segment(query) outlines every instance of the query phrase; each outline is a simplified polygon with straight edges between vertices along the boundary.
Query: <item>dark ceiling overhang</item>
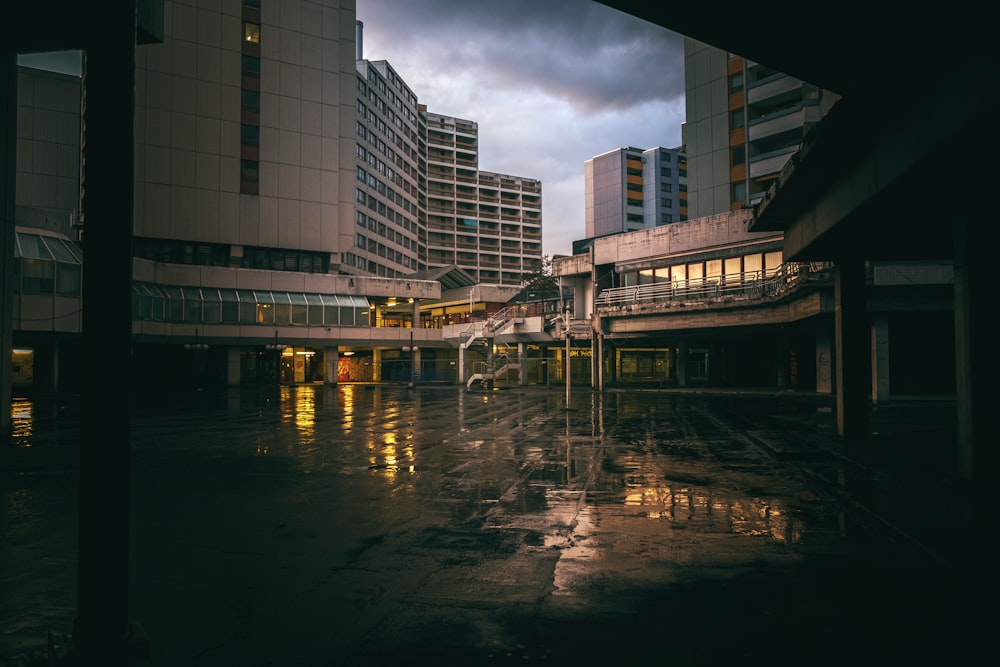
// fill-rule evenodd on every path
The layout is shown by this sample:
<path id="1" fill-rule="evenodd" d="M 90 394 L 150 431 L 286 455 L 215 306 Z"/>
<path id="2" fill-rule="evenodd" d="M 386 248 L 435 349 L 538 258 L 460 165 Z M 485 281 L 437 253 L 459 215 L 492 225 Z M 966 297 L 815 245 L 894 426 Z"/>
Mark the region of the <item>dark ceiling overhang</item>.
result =
<path id="1" fill-rule="evenodd" d="M 996 56 L 991 51 L 990 23 L 982 6 L 963 2 L 925 11 L 914 6 L 902 11 L 852 11 L 846 7 L 809 8 L 799 3 L 769 3 L 764 11 L 742 11 L 728 19 L 717 6 L 704 3 L 650 3 L 637 0 L 596 0 L 605 5 L 824 88 L 841 96 L 824 120 L 815 127 L 756 210 L 749 228 L 755 231 L 783 231 L 787 260 L 902 259 L 951 259 L 951 235 L 946 233 L 950 213 L 992 189 L 987 166 L 995 161 L 998 134 L 991 119 L 997 111 Z"/>
<path id="2" fill-rule="evenodd" d="M 164 33 L 164 0 L 117 0 L 113 2 L 88 0 L 51 0 L 46 2 L 21 2 L 5 8 L 3 18 L 0 22 L 0 49 L 21 54 L 73 50 L 86 50 L 90 45 L 87 41 L 106 39 L 108 33 L 102 28 L 108 12 L 127 11 L 133 6 L 136 14 L 136 44 L 162 43 Z"/>

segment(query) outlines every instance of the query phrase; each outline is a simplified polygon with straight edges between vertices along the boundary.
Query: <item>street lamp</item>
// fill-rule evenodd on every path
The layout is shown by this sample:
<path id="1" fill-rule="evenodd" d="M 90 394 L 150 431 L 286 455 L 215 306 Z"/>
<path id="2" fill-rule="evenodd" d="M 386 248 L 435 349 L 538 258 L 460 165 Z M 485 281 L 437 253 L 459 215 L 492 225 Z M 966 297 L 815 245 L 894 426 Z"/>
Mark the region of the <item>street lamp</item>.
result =
<path id="1" fill-rule="evenodd" d="M 274 339 L 274 343 L 269 343 L 264 347 L 268 350 L 276 350 L 275 363 L 275 373 L 278 384 L 280 385 L 282 372 L 281 365 L 281 360 L 282 352 L 289 346 L 285 344 L 279 344 L 277 331 L 275 328 Z"/>
<path id="2" fill-rule="evenodd" d="M 195 343 L 185 343 L 183 347 L 187 350 L 201 350 L 208 349 L 208 344 L 199 342 L 199 332 L 197 328 L 195 330 Z"/>
<path id="3" fill-rule="evenodd" d="M 266 345 L 266 349 L 282 351 L 288 347 L 286 344 L 279 344 L 277 330 L 275 330 L 274 337 L 274 343 L 270 343 Z"/>

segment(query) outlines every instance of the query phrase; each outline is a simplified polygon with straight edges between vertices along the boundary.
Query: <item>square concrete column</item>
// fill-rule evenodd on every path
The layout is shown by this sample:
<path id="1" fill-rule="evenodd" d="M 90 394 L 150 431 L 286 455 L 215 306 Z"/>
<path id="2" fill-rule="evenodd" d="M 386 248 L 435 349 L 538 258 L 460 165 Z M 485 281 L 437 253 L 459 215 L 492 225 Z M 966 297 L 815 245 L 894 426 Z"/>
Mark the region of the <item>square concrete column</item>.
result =
<path id="1" fill-rule="evenodd" d="M 838 434 L 847 437 L 867 437 L 869 433 L 869 419 L 868 396 L 871 386 L 869 370 L 870 366 L 870 330 L 867 318 L 866 297 L 865 262 L 853 259 L 837 263 L 835 273 L 835 311 L 837 419 Z"/>
<path id="2" fill-rule="evenodd" d="M 337 384 L 339 380 L 339 348 L 335 347 L 326 347 L 324 351 L 325 369 L 324 375 L 326 384 Z"/>
<path id="3" fill-rule="evenodd" d="M 226 351 L 226 357 L 227 370 L 226 375 L 228 386 L 236 386 L 240 385 L 242 380 L 241 373 L 241 348 L 234 346 L 230 346 Z"/>
<path id="4" fill-rule="evenodd" d="M 14 279 L 15 206 L 16 186 L 17 84 L 17 52 L 6 50 L 6 45 L 0 45 L 3 50 L 0 65 L 0 148 L 2 155 L 0 162 L 0 354 L 4 355 L 0 368 L 0 433 L 3 437 L 10 433 L 12 426 L 9 406 L 12 398 L 12 371 L 10 362 L 13 344 L 12 340 Z"/>
<path id="5" fill-rule="evenodd" d="M 790 364 L 788 338 L 784 335 L 779 335 L 775 341 L 776 365 L 776 386 L 780 389 L 786 388 L 789 384 L 790 372 Z"/>
<path id="6" fill-rule="evenodd" d="M 82 200 L 87 223 L 84 233 L 82 349 L 102 352 L 82 355 L 81 428 L 79 491 L 78 609 L 74 638 L 80 664 L 123 664 L 128 629 L 130 450 L 129 394 L 134 382 L 131 359 L 131 319 L 132 243 L 134 208 L 134 154 L 136 3 L 117 0 L 93 8 L 94 18 L 84 27 L 86 60 L 85 196 Z M 114 418 L 107 417 L 109 399 L 115 403 Z"/>
<path id="7" fill-rule="evenodd" d="M 994 210 L 974 212 L 966 210 L 959 212 L 954 224 L 955 269 L 954 278 L 957 427 L 957 469 L 963 478 L 979 482 L 1000 480 L 1000 421 L 996 416 L 996 385 L 1000 372 L 995 338 L 996 326 L 990 313 L 994 304 L 992 275 L 995 264 L 995 244 L 983 242 L 981 228 L 996 218 Z M 979 184 L 983 191 L 991 185 L 984 176 Z"/>
<path id="8" fill-rule="evenodd" d="M 871 326 L 871 344 L 872 400 L 875 405 L 886 404 L 890 401 L 890 390 L 889 325 L 886 317 L 878 317 L 873 320 Z"/>
<path id="9" fill-rule="evenodd" d="M 833 379 L 832 360 L 833 352 L 831 331 L 826 326 L 819 326 L 815 332 L 815 367 L 816 383 L 815 392 L 820 393 L 833 393 Z"/>
<path id="10" fill-rule="evenodd" d="M 677 349 L 677 378 L 678 386 L 682 387 L 687 386 L 687 372 L 688 350 L 688 343 L 683 340 L 679 342 Z"/>

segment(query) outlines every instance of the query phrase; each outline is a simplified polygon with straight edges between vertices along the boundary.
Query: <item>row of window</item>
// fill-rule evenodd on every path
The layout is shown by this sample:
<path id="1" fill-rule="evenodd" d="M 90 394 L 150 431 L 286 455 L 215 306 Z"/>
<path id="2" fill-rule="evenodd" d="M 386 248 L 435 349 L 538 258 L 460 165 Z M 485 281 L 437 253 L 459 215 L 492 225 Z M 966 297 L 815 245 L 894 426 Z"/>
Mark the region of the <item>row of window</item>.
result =
<path id="1" fill-rule="evenodd" d="M 374 255 L 388 260 L 411 269 L 415 266 L 416 261 L 409 256 L 403 254 L 399 251 L 388 247 L 373 238 L 368 238 L 362 234 L 356 234 L 356 246 Z"/>
<path id="2" fill-rule="evenodd" d="M 721 259 L 714 259 L 621 273 L 619 277 L 619 286 L 632 286 L 659 283 L 690 284 L 706 280 L 718 280 L 722 283 L 741 283 L 747 280 L 758 280 L 771 275 L 782 267 L 783 253 L 779 250 L 768 252 L 751 254 Z"/>
<path id="3" fill-rule="evenodd" d="M 72 297 L 81 295 L 82 261 L 82 254 L 79 248 L 68 240 L 61 237 L 35 234 L 17 231 L 14 236 L 14 252 L 15 290 L 22 294 L 42 295 L 49 296 L 55 295 Z"/>
<path id="4" fill-rule="evenodd" d="M 142 237 L 136 237 L 133 241 L 133 252 L 135 257 L 162 263 L 207 266 L 231 266 L 231 246 L 227 244 L 204 243 Z M 243 248 L 243 256 L 239 263 L 240 268 L 325 274 L 329 272 L 329 253 L 315 251 L 247 246 Z"/>
<path id="5" fill-rule="evenodd" d="M 373 174 L 368 172 L 362 166 L 357 166 L 356 171 L 357 180 L 366 185 L 380 195 L 385 197 L 390 204 L 394 203 L 402 208 L 407 213 L 417 214 L 416 204 L 399 192 L 388 186 Z M 390 220 L 396 221 L 408 229 L 414 224 L 407 218 L 405 224 L 401 221 L 405 218 L 402 213 L 390 212 Z M 405 193 L 410 194 L 410 184 L 406 180 L 404 187 Z M 359 157 L 364 149 L 359 146 Z"/>
<path id="6" fill-rule="evenodd" d="M 51 296 L 79 297 L 81 293 L 81 265 L 44 260 L 22 258 L 15 262 L 15 275 L 14 279 L 15 289 L 24 294 Z"/>
<path id="7" fill-rule="evenodd" d="M 133 302 L 133 317 L 140 320 L 201 324 L 336 326 L 369 326 L 370 306 L 366 298 L 359 296 L 198 287 L 163 286 L 135 281 L 132 288 Z"/>
<path id="8" fill-rule="evenodd" d="M 410 144 L 397 134 L 391 125 L 393 120 L 388 124 L 381 118 L 377 116 L 374 109 L 370 109 L 359 99 L 357 103 L 357 115 L 360 128 L 362 123 L 369 123 L 373 129 L 365 134 L 359 129 L 359 136 L 365 137 L 372 143 L 378 146 L 379 150 L 388 158 L 390 162 L 406 168 L 409 175 L 409 164 L 405 162 L 403 156 L 407 156 L 413 160 L 417 159 L 417 154 Z M 397 127 L 405 127 L 405 136 L 411 136 L 410 128 L 401 125 L 402 121 L 398 116 L 394 116 Z M 375 128 L 380 133 L 385 136 L 388 141 L 383 141 L 374 134 Z M 403 155 L 399 156 L 392 146 L 396 146 Z"/>
<path id="9" fill-rule="evenodd" d="M 405 95 L 405 99 L 397 95 L 391 87 L 387 86 L 385 81 L 373 67 L 368 67 L 368 81 L 370 85 L 374 85 L 382 94 L 388 97 L 390 105 L 396 108 L 413 125 L 418 120 L 411 110 L 417 103 L 417 98 L 411 91 L 402 89 L 401 81 L 390 68 L 389 72 L 396 88 Z M 374 90 L 368 89 L 368 98 L 374 101 L 377 97 Z M 359 84 L 359 91 L 364 91 Z"/>
<path id="10" fill-rule="evenodd" d="M 408 180 L 404 180 L 402 175 L 393 170 L 389 164 L 395 164 L 402 169 L 407 176 L 411 176 L 412 169 L 410 163 L 398 155 L 378 136 L 374 130 L 370 130 L 362 121 L 357 121 L 357 130 L 358 138 L 375 147 L 376 151 L 369 151 L 359 144 L 357 155 L 359 159 L 366 162 L 371 167 L 387 178 L 390 183 L 402 188 L 409 193 L 413 187 Z M 385 162 L 378 158 L 378 152 L 390 159 L 390 163 Z M 413 156 L 414 162 L 417 156 Z"/>
<path id="11" fill-rule="evenodd" d="M 397 278 L 407 275 L 406 273 L 392 269 L 371 259 L 359 256 L 353 253 L 348 252 L 343 254 L 343 263 L 345 267 L 352 268 L 379 277 Z M 411 262 L 416 272 L 426 269 L 426 264 L 418 262 Z"/>
<path id="12" fill-rule="evenodd" d="M 417 250 L 417 242 L 411 237 L 389 227 L 384 223 L 372 217 L 366 216 L 362 211 L 356 211 L 356 216 L 358 225 L 408 250 Z"/>

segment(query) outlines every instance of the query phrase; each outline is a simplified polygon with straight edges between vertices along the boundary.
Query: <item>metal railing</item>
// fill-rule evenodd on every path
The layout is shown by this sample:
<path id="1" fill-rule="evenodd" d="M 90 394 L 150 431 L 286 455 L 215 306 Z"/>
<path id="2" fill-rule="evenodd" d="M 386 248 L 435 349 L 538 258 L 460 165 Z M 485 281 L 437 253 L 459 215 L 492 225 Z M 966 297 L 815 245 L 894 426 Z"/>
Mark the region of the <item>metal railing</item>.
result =
<path id="1" fill-rule="evenodd" d="M 619 306 L 642 303 L 682 301 L 687 302 L 716 300 L 727 296 L 736 297 L 758 298 L 776 295 L 794 287 L 810 274 L 828 269 L 833 265 L 825 263 L 795 263 L 784 263 L 778 268 L 770 272 L 762 271 L 745 272 L 736 276 L 717 277 L 655 283 L 633 286 L 609 288 L 601 291 L 595 298 L 595 306 Z"/>

